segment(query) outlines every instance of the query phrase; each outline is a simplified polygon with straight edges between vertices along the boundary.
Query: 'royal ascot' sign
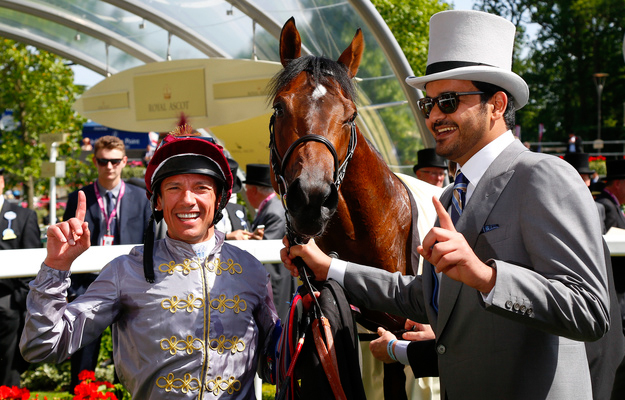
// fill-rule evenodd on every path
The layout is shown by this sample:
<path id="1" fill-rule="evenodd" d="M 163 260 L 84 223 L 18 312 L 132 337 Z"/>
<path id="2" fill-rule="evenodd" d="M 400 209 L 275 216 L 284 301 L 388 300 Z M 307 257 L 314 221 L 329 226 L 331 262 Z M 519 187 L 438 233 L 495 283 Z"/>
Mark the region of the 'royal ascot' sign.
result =
<path id="1" fill-rule="evenodd" d="M 205 117 L 207 112 L 206 103 L 206 94 L 203 68 L 183 71 L 135 76 L 134 81 L 135 100 L 137 120 L 142 121 L 157 119 L 171 118 L 172 112 L 179 114 L 183 112 L 190 117 Z"/>
<path id="2" fill-rule="evenodd" d="M 168 132 L 174 128 L 183 112 L 193 126 L 208 129 L 254 119 L 271 112 L 266 97 L 267 83 L 282 67 L 280 63 L 264 61 L 213 58 L 170 61 L 152 63 L 122 71 L 105 79 L 85 92 L 74 104 L 74 109 L 83 116 L 110 128 L 128 131 L 145 132 L 151 131 Z"/>

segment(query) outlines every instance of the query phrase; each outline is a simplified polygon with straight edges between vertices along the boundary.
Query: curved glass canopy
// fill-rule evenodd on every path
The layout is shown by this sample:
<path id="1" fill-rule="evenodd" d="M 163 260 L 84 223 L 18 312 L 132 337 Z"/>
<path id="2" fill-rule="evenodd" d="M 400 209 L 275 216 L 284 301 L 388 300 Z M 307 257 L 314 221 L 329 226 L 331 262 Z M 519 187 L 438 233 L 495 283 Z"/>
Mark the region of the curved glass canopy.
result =
<path id="1" fill-rule="evenodd" d="M 410 172 L 417 154 L 406 153 L 401 144 L 407 137 L 420 142 L 419 147 L 431 147 L 431 138 L 415 105 L 421 93 L 405 84 L 404 79 L 413 72 L 391 33 L 369 0 L 142 0 L 0 0 L 0 35 L 21 42 L 55 53 L 72 62 L 106 77 L 144 64 L 174 60 L 213 58 L 279 61 L 278 39 L 282 25 L 293 16 L 302 37 L 303 53 L 327 56 L 336 59 L 351 40 L 357 29 L 362 27 L 366 44 L 365 53 L 357 78 L 360 91 L 359 107 L 361 131 L 375 144 L 390 165 L 400 172 Z M 398 115 L 403 122 L 397 124 Z"/>

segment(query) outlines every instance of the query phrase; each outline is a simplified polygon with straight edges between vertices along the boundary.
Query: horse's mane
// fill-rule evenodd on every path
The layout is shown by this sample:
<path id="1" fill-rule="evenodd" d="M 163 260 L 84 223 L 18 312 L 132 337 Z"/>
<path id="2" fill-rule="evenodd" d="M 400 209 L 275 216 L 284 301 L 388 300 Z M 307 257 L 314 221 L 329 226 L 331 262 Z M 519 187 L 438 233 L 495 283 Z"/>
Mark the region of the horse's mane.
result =
<path id="1" fill-rule="evenodd" d="M 313 80 L 317 83 L 325 83 L 331 78 L 336 81 L 349 99 L 354 101 L 355 97 L 355 87 L 347 72 L 346 66 L 333 60 L 323 57 L 308 55 L 291 60 L 283 70 L 274 76 L 270 82 L 268 88 L 269 98 L 272 99 L 291 81 L 302 72 L 306 71 L 312 74 Z"/>

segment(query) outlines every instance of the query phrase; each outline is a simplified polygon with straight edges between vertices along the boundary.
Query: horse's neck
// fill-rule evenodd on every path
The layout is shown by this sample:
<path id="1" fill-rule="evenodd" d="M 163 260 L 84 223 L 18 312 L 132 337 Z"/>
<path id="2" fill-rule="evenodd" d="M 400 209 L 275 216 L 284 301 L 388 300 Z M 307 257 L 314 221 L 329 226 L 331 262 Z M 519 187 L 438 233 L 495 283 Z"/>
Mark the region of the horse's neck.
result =
<path id="1" fill-rule="evenodd" d="M 334 223 L 326 243 L 334 242 L 343 246 L 339 253 L 340 257 L 350 261 L 363 262 L 390 270 L 404 270 L 406 254 L 405 248 L 412 218 L 409 199 L 406 189 L 380 156 L 361 135 L 353 157 L 349 165 L 340 190 L 340 199 Z"/>
<path id="2" fill-rule="evenodd" d="M 404 215 L 390 215 L 399 220 L 404 220 L 406 212 L 409 213 L 409 199 L 405 187 L 397 176 L 393 173 L 377 151 L 366 141 L 362 138 L 358 145 L 346 174 L 344 184 L 347 190 L 341 191 L 343 197 L 352 210 L 361 210 L 369 216 L 371 211 L 377 214 L 384 214 L 392 210 L 405 210 Z M 363 201 L 363 195 L 372 201 Z"/>

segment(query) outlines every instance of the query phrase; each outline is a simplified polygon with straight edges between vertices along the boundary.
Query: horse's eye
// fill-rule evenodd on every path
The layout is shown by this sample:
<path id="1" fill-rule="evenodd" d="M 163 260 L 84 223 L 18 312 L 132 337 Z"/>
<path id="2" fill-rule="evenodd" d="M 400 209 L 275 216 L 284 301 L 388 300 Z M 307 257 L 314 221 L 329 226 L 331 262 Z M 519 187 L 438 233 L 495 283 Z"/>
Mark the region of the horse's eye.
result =
<path id="1" fill-rule="evenodd" d="M 358 115 L 357 111 L 356 113 L 355 111 L 354 113 L 350 119 L 349 122 L 352 123 L 354 122 Z"/>
<path id="2" fill-rule="evenodd" d="M 273 106 L 274 114 L 276 117 L 280 117 L 283 116 L 284 112 L 282 107 L 280 104 L 276 104 Z"/>

